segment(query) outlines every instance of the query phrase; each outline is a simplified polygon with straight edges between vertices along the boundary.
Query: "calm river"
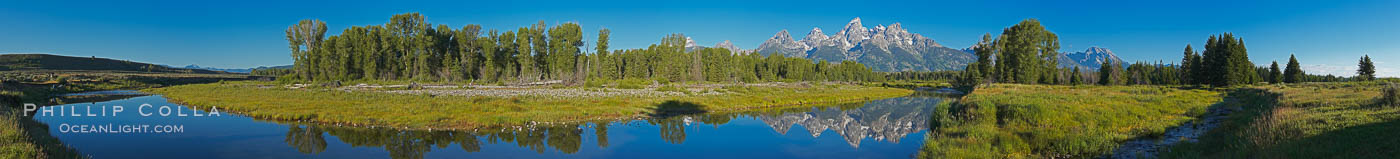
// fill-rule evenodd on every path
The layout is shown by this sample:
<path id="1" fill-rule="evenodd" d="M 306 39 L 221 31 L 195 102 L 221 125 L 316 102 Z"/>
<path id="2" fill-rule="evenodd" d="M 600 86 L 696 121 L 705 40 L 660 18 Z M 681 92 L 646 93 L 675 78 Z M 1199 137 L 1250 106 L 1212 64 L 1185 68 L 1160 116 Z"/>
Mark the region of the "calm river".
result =
<path id="1" fill-rule="evenodd" d="M 186 106 L 170 103 L 160 95 L 129 96 L 107 101 L 50 106 L 56 108 L 77 108 L 77 114 L 89 114 L 85 108 L 90 107 L 96 116 L 35 116 L 36 120 L 48 125 L 50 134 L 82 153 L 97 158 L 460 158 L 909 158 L 919 150 L 925 140 L 932 108 L 946 99 L 922 92 L 918 95 L 857 103 L 735 113 L 716 113 L 636 120 L 624 120 L 561 126 L 542 126 L 513 129 L 462 131 L 408 131 L 379 128 L 365 128 L 258 120 L 226 112 L 218 116 L 209 116 L 208 108 L 193 110 Z M 178 132 L 153 132 L 155 128 L 148 128 L 143 132 L 121 132 L 117 129 L 95 132 L 74 132 L 79 125 L 119 127 L 123 125 L 166 126 L 165 131 L 173 131 L 172 126 L 179 126 Z M 112 106 L 124 106 L 124 111 L 113 116 L 103 116 L 102 110 L 112 111 Z M 161 106 L 171 106 L 170 116 L 160 116 Z M 190 116 L 176 116 L 182 112 Z"/>

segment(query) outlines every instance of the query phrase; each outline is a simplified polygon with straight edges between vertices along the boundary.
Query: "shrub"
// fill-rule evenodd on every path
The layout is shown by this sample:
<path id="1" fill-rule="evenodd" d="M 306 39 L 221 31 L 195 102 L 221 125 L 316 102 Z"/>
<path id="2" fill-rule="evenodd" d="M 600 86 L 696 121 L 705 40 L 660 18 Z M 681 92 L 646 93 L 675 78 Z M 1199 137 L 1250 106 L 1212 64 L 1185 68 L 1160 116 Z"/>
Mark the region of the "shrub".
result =
<path id="1" fill-rule="evenodd" d="M 671 80 L 665 77 L 656 77 L 652 78 L 652 81 L 656 82 L 656 84 L 664 85 L 669 84 L 672 82 Z"/>
<path id="2" fill-rule="evenodd" d="M 624 79 L 616 81 L 617 83 L 617 88 L 626 89 L 640 89 L 645 88 L 645 86 L 650 84 L 651 83 L 647 81 L 642 79 L 630 78 L 626 78 L 628 79 Z"/>
<path id="3" fill-rule="evenodd" d="M 952 84 L 954 88 L 965 93 L 970 94 L 975 90 L 978 85 L 980 85 L 982 73 L 979 72 L 976 68 L 978 64 L 974 63 L 969 65 L 959 76 Z"/>
<path id="4" fill-rule="evenodd" d="M 593 80 L 588 80 L 584 82 L 584 86 L 590 88 L 596 88 L 603 87 L 607 82 L 607 80 L 599 79 L 591 79 Z"/>
<path id="5" fill-rule="evenodd" d="M 1392 106 L 1400 106 L 1400 85 L 1393 83 L 1388 83 L 1382 90 L 1381 100 L 1384 104 Z"/>

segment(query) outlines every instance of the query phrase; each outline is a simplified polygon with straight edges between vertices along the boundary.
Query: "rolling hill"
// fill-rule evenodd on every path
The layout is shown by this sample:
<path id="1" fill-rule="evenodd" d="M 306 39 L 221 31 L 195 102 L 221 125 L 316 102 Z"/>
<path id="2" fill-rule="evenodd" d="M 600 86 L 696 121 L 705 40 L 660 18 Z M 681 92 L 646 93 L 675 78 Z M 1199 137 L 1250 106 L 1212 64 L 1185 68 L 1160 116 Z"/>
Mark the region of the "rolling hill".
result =
<path id="1" fill-rule="evenodd" d="M 196 69 L 175 68 L 154 64 L 104 58 L 90 57 L 78 57 L 42 54 L 4 54 L 0 56 L 0 71 L 42 70 L 75 70 L 98 71 L 120 71 L 143 72 L 178 73 L 226 74 L 230 72 Z"/>

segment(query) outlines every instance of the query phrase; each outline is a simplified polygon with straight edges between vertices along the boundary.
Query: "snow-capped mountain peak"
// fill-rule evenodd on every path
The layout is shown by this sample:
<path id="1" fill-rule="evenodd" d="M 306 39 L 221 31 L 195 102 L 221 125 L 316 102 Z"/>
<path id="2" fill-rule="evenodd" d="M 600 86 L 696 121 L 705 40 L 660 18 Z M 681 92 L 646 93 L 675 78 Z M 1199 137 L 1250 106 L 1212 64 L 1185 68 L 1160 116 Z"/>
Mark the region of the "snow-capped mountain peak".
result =
<path id="1" fill-rule="evenodd" d="M 953 49 L 944 47 L 932 40 L 919 34 L 909 33 L 899 22 L 887 25 L 878 25 L 873 28 L 865 28 L 860 18 L 855 17 L 834 35 L 826 36 L 821 28 L 814 28 L 801 40 L 793 41 L 786 29 L 782 30 L 759 46 L 755 51 L 763 55 L 778 53 L 791 57 L 802 57 L 816 60 L 839 61 L 856 61 L 860 62 L 872 60 L 881 62 L 866 64 L 881 70 L 889 71 L 910 70 L 953 70 L 962 68 L 957 64 L 964 64 L 971 59 L 969 54 Z M 937 61 L 926 61 L 924 56 Z"/>
<path id="2" fill-rule="evenodd" d="M 745 52 L 745 51 L 734 45 L 731 41 L 727 40 L 725 40 L 717 44 L 713 47 L 716 48 L 721 48 L 729 50 L 734 54 L 739 54 Z"/>
<path id="3" fill-rule="evenodd" d="M 1063 66 L 1070 66 L 1067 62 L 1071 62 L 1080 66 L 1089 67 L 1086 69 L 1095 69 L 1101 67 L 1106 62 L 1124 62 L 1109 49 L 1095 46 L 1091 46 L 1083 51 L 1063 54 L 1063 59 L 1068 61 L 1061 62 Z M 1105 61 L 1106 58 L 1111 61 Z"/>

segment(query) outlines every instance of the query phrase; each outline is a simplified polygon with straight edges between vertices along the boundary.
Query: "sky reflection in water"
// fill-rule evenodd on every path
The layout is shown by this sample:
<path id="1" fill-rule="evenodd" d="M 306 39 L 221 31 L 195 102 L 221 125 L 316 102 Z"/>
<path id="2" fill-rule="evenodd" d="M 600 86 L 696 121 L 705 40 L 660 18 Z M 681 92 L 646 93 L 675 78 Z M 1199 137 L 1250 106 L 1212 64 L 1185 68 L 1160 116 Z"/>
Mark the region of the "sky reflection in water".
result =
<path id="1" fill-rule="evenodd" d="M 854 103 L 802 108 L 761 110 L 739 113 L 710 113 L 637 120 L 504 130 L 452 131 L 405 131 L 380 128 L 359 128 L 285 122 L 263 121 L 226 113 L 219 117 L 180 117 L 140 116 L 132 112 L 113 117 L 35 117 L 39 121 L 49 124 L 51 134 L 83 153 L 98 158 L 304 158 L 474 158 L 653 158 L 664 156 L 668 158 L 906 158 L 918 151 L 928 129 L 929 112 L 945 98 L 920 93 L 913 96 Z M 184 125 L 185 132 L 169 134 L 83 134 L 58 132 L 60 123 L 77 124 L 167 124 Z M 103 106 L 122 105 L 131 109 L 142 104 L 177 106 L 158 95 L 93 103 L 71 104 L 62 106 Z"/>

